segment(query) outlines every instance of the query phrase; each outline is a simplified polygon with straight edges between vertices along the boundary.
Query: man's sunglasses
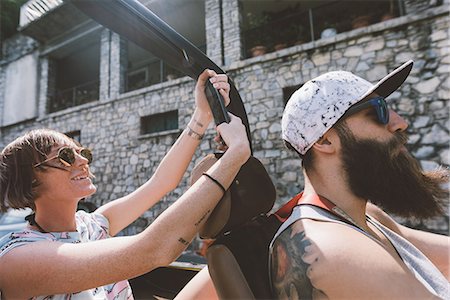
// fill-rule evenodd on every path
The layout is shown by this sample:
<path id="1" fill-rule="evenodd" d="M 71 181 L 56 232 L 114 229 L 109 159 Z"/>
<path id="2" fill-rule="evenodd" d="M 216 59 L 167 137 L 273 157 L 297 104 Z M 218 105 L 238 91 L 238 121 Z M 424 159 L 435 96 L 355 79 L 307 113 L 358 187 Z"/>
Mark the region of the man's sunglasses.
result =
<path id="1" fill-rule="evenodd" d="M 343 116 L 343 117 L 347 117 L 363 110 L 371 107 L 375 108 L 379 122 L 383 124 L 388 124 L 389 122 L 389 110 L 386 102 L 384 98 L 384 97 L 379 96 L 363 102 L 355 104 L 348 109 Z"/>
<path id="2" fill-rule="evenodd" d="M 58 150 L 58 154 L 43 161 L 34 165 L 33 167 L 35 168 L 40 166 L 56 158 L 60 159 L 59 160 L 64 166 L 69 167 L 75 162 L 76 158 L 76 150 L 72 148 L 68 147 L 63 147 Z M 86 159 L 87 159 L 89 164 L 91 163 L 93 158 L 91 150 L 90 150 L 86 148 L 82 148 L 79 153 L 80 155 Z"/>

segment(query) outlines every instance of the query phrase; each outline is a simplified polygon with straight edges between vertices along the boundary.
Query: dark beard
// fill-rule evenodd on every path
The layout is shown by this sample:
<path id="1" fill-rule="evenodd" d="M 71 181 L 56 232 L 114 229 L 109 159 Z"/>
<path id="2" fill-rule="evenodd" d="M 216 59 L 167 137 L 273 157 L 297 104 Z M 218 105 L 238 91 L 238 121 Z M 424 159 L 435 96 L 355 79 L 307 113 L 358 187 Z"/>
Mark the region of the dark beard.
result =
<path id="1" fill-rule="evenodd" d="M 402 132 L 396 132 L 391 140 L 385 143 L 370 139 L 356 139 L 343 121 L 336 128 L 342 144 L 342 158 L 347 177 L 347 181 L 352 192 L 360 198 L 366 199 L 390 213 L 405 217 L 427 218 L 435 216 L 442 215 L 444 203 L 448 198 L 449 194 L 444 183 L 448 183 L 449 174 L 448 170 L 441 169 L 430 172 L 424 172 L 419 163 L 409 152 L 400 150 L 407 140 L 406 134 Z"/>

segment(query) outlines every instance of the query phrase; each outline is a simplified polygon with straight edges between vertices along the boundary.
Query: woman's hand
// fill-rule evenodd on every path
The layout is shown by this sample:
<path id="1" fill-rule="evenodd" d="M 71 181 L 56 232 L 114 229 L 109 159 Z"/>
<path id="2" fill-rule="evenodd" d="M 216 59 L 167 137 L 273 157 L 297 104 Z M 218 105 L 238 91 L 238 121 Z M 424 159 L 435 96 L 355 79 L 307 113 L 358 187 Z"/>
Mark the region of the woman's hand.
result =
<path id="1" fill-rule="evenodd" d="M 217 126 L 217 130 L 220 135 L 227 146 L 227 152 L 233 152 L 233 155 L 235 155 L 242 159 L 242 164 L 247 161 L 251 154 L 250 150 L 249 141 L 247 136 L 246 129 L 242 122 L 240 118 L 230 113 L 229 114 L 231 120 L 230 123 L 223 123 Z"/>
<path id="2" fill-rule="evenodd" d="M 201 119 L 207 124 L 212 120 L 213 116 L 207 100 L 205 92 L 206 84 L 207 80 L 209 80 L 222 96 L 225 101 L 225 106 L 227 106 L 230 102 L 229 94 L 230 90 L 230 86 L 228 82 L 228 77 L 224 74 L 218 74 L 212 70 L 206 69 L 198 78 L 197 83 L 195 89 L 195 101 L 197 109 Z"/>

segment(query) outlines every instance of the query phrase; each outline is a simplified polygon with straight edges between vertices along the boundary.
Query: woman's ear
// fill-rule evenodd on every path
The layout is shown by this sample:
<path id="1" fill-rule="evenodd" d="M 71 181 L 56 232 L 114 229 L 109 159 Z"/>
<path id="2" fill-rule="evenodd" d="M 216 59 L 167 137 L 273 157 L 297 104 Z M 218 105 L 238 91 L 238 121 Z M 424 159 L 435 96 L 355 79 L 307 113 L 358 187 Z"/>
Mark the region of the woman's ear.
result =
<path id="1" fill-rule="evenodd" d="M 331 132 L 328 132 L 318 140 L 313 146 L 314 149 L 319 152 L 326 154 L 330 154 L 334 153 L 336 149 L 335 146 L 333 138 L 330 133 Z"/>

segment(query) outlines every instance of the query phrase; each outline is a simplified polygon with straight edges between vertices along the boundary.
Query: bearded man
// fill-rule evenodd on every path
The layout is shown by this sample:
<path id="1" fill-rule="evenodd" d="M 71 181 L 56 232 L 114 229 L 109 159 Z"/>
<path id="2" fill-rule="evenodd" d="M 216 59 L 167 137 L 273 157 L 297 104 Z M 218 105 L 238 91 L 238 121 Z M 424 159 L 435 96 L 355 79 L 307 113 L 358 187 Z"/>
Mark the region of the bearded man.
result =
<path id="1" fill-rule="evenodd" d="M 448 170 L 424 172 L 405 147 L 407 122 L 394 111 L 388 108 L 386 98 L 404 83 L 412 68 L 413 62 L 408 61 L 374 85 L 350 72 L 341 71 L 329 72 L 307 82 L 295 92 L 287 104 L 282 119 L 282 134 L 287 146 L 298 153 L 301 157 L 305 181 L 304 191 L 297 196 L 298 202 L 291 215 L 278 231 L 271 245 L 270 269 L 273 291 L 279 299 L 410 299 L 449 298 L 449 237 L 411 229 L 397 223 L 380 208 L 399 216 L 426 218 L 441 214 L 449 193 L 445 185 L 448 180 Z"/>

